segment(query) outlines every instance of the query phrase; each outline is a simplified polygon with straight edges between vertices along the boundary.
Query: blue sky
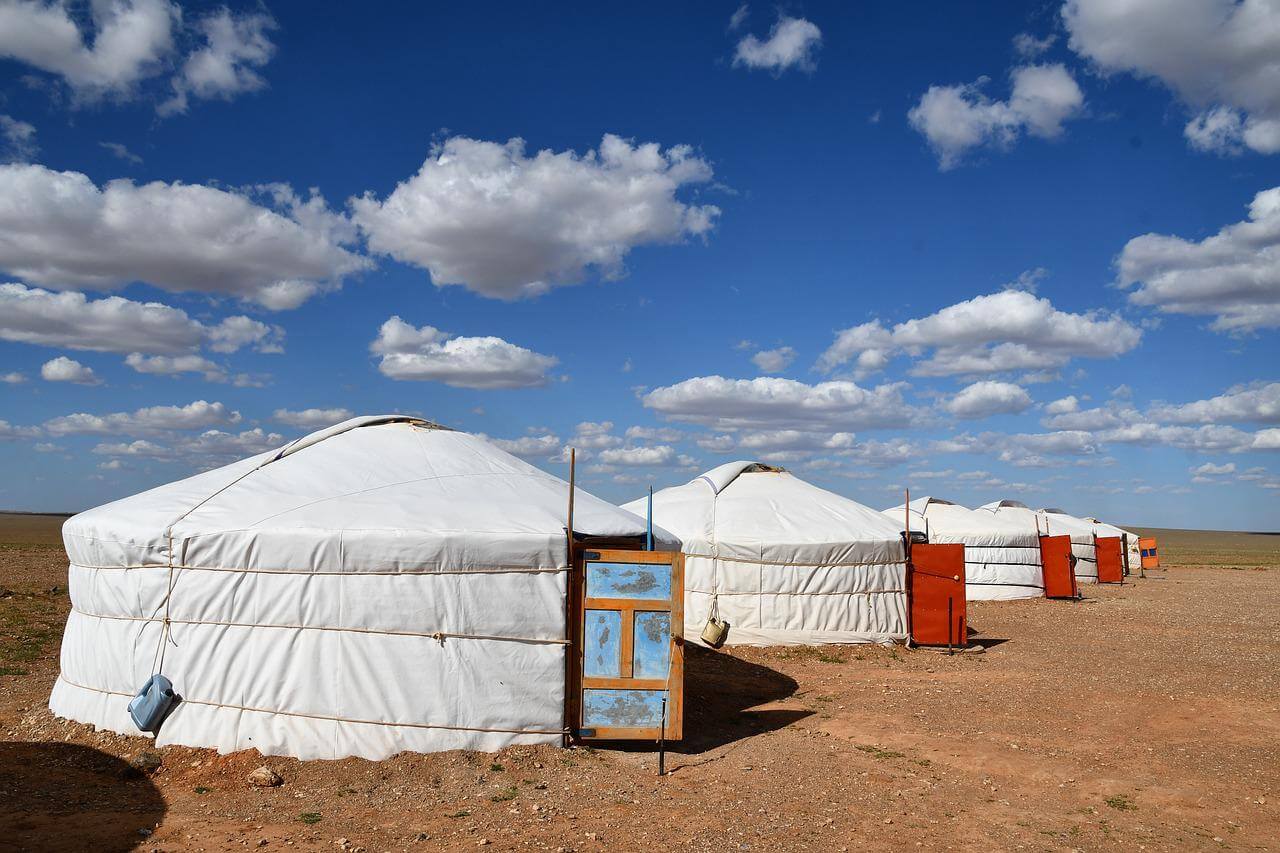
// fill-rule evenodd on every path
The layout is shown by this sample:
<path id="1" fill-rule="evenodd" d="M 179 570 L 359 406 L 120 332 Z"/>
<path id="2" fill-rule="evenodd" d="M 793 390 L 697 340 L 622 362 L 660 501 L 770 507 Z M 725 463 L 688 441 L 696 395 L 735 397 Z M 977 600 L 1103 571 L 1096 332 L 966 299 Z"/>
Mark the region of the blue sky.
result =
<path id="1" fill-rule="evenodd" d="M 734 458 L 760 458 L 877 508 L 899 504 L 903 487 L 973 505 L 1007 497 L 1132 524 L 1276 529 L 1280 480 L 1280 98 L 1280 11 L 1274 4 L 1140 0 L 1121 14 L 1101 0 L 916 10 L 901 4 L 651 4 L 641 9 L 411 3 L 370 11 L 347 4 L 56 3 L 0 0 L 0 467 L 0 507 L 75 511 L 267 448 L 349 414 L 408 411 L 488 437 L 561 476 L 565 446 L 579 447 L 584 485 L 619 502 Z"/>

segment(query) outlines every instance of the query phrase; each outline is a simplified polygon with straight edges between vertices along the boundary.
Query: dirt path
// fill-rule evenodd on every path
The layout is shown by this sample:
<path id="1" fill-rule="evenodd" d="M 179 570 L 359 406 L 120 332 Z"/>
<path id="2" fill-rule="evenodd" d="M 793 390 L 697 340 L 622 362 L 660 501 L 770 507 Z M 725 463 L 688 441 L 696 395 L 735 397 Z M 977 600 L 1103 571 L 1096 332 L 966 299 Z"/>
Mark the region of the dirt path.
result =
<path id="1" fill-rule="evenodd" d="M 1182 568 L 1122 587 L 1090 588 L 1085 603 L 1038 601 L 971 604 L 970 621 L 987 652 L 950 657 L 932 652 L 858 647 L 691 651 L 688 669 L 688 741 L 668 759 L 671 775 L 658 779 L 652 751 L 518 748 L 495 754 L 402 755 L 388 761 L 299 762 L 181 748 L 162 749 L 163 765 L 151 776 L 130 773 L 125 762 L 148 743 L 57 720 L 44 707 L 56 669 L 56 638 L 46 636 L 66 612 L 64 557 L 55 548 L 0 548 L 0 585 L 14 593 L 0 600 L 0 664 L 17 673 L 0 677 L 0 850 L 221 850 L 230 848 L 357 849 L 707 850 L 1280 849 L 1280 569 Z M 265 762 L 286 778 L 280 788 L 251 789 L 244 776 Z"/>

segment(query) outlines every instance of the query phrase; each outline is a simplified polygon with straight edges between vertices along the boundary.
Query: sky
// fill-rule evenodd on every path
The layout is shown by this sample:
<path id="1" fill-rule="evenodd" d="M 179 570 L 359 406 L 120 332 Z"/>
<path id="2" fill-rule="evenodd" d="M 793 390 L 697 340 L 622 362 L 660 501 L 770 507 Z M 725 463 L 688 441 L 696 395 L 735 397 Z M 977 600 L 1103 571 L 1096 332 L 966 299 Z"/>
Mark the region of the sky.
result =
<path id="1" fill-rule="evenodd" d="M 1280 5 L 1270 0 L 940 4 L 923 16 L 910 4 L 458 4 L 0 0 L 0 509 L 74 512 L 257 453 L 354 415 L 405 412 L 488 437 L 535 465 L 567 477 L 566 448 L 577 448 L 580 484 L 619 503 L 738 458 L 768 462 L 877 509 L 901 504 L 904 489 L 973 506 L 1005 498 L 1134 525 L 1280 530 Z"/>

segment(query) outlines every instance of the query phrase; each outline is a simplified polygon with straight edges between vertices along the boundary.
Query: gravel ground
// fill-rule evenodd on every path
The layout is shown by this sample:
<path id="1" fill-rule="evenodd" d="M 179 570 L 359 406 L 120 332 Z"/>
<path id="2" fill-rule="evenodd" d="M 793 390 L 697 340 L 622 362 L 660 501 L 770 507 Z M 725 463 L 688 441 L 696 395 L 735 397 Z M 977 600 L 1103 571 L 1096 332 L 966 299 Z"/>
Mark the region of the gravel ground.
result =
<path id="1" fill-rule="evenodd" d="M 1085 602 L 972 602 L 968 616 L 982 655 L 860 647 L 690 650 L 687 671 L 687 740 L 668 756 L 669 776 L 659 778 L 652 749 L 513 748 L 496 754 L 401 755 L 385 762 L 308 762 L 180 748 L 158 749 L 159 769 L 139 772 L 128 763 L 150 744 L 53 718 L 44 706 L 57 669 L 58 634 L 66 612 L 65 556 L 50 546 L 0 546 L 0 668 L 0 813 L 0 850 L 221 850 L 248 847 L 330 850 L 834 850 L 1280 849 L 1280 619 L 1280 571 L 1273 558 L 1242 568 L 1182 566 L 1121 587 L 1088 587 Z M 280 787 L 253 788 L 245 777 L 264 763 L 284 777 Z"/>

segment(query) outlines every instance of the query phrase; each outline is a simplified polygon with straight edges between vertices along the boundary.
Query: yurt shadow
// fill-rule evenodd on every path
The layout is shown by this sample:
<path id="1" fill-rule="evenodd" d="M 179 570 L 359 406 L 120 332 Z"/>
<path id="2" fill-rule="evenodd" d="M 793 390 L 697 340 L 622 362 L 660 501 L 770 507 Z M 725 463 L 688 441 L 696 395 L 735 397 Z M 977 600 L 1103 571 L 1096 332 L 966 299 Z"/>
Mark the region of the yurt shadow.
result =
<path id="1" fill-rule="evenodd" d="M 758 709 L 759 705 L 784 699 L 794 694 L 799 684 L 792 678 L 765 666 L 691 644 L 685 644 L 685 701 L 684 738 L 681 743 L 672 745 L 672 750 L 682 754 L 698 754 L 758 734 L 780 729 L 810 715 L 810 711 L 799 709 Z"/>
<path id="2" fill-rule="evenodd" d="M 132 851 L 163 818 L 167 809 L 162 795 L 151 780 L 120 759 L 94 748 L 66 743 L 0 742 L 0 825 L 4 834 L 3 848 L 21 851 Z"/>

